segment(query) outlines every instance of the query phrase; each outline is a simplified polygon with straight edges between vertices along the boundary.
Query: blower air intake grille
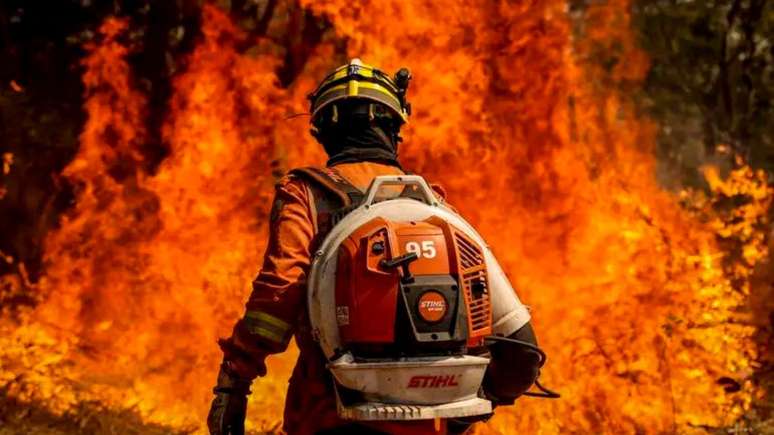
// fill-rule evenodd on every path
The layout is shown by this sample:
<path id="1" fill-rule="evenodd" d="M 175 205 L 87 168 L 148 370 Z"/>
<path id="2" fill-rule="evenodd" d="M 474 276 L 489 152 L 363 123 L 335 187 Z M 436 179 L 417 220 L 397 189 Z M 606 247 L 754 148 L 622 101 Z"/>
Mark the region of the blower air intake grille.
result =
<path id="1" fill-rule="evenodd" d="M 459 258 L 459 275 L 464 294 L 468 307 L 470 336 L 485 335 L 491 333 L 491 311 L 488 284 L 484 256 L 479 247 L 460 232 L 455 232 L 455 241 Z"/>

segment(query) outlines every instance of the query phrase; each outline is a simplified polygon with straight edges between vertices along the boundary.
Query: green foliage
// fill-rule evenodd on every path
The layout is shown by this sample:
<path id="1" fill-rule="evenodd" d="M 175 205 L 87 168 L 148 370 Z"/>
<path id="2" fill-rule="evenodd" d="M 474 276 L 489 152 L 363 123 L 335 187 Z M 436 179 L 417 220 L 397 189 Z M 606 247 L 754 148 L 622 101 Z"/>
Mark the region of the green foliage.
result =
<path id="1" fill-rule="evenodd" d="M 633 21 L 639 34 L 640 43 L 650 57 L 652 64 L 643 89 L 642 101 L 644 106 L 660 125 L 660 156 L 675 169 L 683 182 L 696 180 L 696 169 L 708 159 L 719 160 L 728 158 L 715 154 L 716 147 L 721 144 L 730 147 L 725 156 L 739 154 L 754 166 L 774 172 L 774 139 L 771 132 L 774 121 L 774 107 L 771 100 L 774 95 L 774 51 L 772 37 L 774 33 L 774 3 L 766 0 L 636 0 L 633 4 Z"/>

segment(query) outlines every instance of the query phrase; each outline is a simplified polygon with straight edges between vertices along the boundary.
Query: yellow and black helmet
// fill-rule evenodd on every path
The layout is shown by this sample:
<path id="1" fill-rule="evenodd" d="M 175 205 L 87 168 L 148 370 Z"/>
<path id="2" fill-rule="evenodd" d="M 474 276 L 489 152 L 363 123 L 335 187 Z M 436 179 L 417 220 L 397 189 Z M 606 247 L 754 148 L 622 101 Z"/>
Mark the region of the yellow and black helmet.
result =
<path id="1" fill-rule="evenodd" d="M 401 68 L 393 78 L 374 67 L 363 63 L 359 59 L 355 58 L 345 65 L 339 67 L 322 80 L 319 86 L 308 97 L 311 103 L 311 120 L 313 125 L 321 112 L 327 107 L 336 102 L 348 99 L 365 99 L 381 103 L 389 109 L 400 123 L 407 123 L 410 107 L 406 100 L 406 92 L 411 75 L 407 69 Z"/>

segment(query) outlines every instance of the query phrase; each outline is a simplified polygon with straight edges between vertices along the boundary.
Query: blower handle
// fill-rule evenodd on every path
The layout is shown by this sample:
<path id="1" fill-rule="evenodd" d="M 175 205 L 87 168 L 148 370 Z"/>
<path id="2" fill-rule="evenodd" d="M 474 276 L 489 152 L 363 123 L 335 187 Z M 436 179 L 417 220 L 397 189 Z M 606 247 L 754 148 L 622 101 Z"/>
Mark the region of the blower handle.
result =
<path id="1" fill-rule="evenodd" d="M 438 201 L 433 191 L 427 183 L 421 176 L 413 175 L 390 175 L 388 176 L 379 176 L 375 177 L 365 192 L 365 198 L 363 203 L 366 207 L 370 207 L 375 201 L 376 195 L 381 188 L 385 186 L 413 186 L 418 187 L 422 197 L 421 200 L 431 206 L 438 206 Z"/>
<path id="2" fill-rule="evenodd" d="M 405 283 L 410 283 L 414 281 L 414 279 L 409 269 L 409 266 L 411 262 L 418 260 L 418 256 L 416 252 L 409 252 L 409 253 L 396 257 L 390 260 L 385 259 L 381 260 L 380 265 L 385 268 L 393 268 L 401 267 L 403 276 L 401 281 Z"/>

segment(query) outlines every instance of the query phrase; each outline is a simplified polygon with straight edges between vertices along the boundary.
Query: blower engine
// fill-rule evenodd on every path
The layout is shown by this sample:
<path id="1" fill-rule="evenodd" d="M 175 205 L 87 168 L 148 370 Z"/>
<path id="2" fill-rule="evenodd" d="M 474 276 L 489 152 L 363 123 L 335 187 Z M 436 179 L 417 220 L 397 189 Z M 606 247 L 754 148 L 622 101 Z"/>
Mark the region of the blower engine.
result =
<path id="1" fill-rule="evenodd" d="M 491 402 L 480 396 L 481 383 L 489 361 L 484 338 L 492 334 L 492 304 L 506 307 L 518 303 L 511 286 L 484 241 L 468 223 L 450 208 L 439 202 L 425 180 L 418 176 L 377 176 L 367 190 L 361 203 L 335 224 L 315 254 L 308 282 L 308 310 L 314 338 L 319 342 L 334 378 L 339 416 L 353 420 L 411 420 L 470 416 L 491 413 Z"/>

